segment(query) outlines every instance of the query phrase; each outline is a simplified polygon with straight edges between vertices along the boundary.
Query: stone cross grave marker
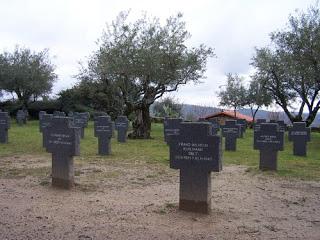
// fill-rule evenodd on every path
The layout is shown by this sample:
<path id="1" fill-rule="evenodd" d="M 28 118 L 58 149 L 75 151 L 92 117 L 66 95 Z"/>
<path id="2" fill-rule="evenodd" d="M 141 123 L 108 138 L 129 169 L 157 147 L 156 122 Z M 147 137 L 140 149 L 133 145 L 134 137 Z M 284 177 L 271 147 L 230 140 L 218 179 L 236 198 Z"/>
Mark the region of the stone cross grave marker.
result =
<path id="1" fill-rule="evenodd" d="M 285 132 L 286 128 L 286 125 L 283 120 L 272 120 L 268 121 L 271 123 L 275 123 L 278 124 L 279 128 L 278 126 L 278 131 L 283 132 Z"/>
<path id="2" fill-rule="evenodd" d="M 241 137 L 240 136 L 240 127 L 236 122 L 235 120 L 228 120 L 224 123 L 226 124 L 222 126 L 222 136 L 225 137 L 225 150 L 228 151 L 236 151 L 236 148 L 237 138 Z"/>
<path id="3" fill-rule="evenodd" d="M 258 119 L 257 119 L 255 124 L 254 122 L 254 131 L 260 131 L 260 128 L 262 123 L 266 123 L 266 119 Z"/>
<path id="4" fill-rule="evenodd" d="M 1 110 L 0 115 L 0 143 L 8 143 L 8 130 L 10 127 L 10 118 L 7 112 L 2 112 Z"/>
<path id="5" fill-rule="evenodd" d="M 107 155 L 111 154 L 111 139 L 113 130 L 112 125 L 111 117 L 109 116 L 98 116 L 100 117 L 96 117 L 96 119 L 94 123 L 94 136 L 98 138 L 98 154 L 101 155 Z"/>
<path id="6" fill-rule="evenodd" d="M 41 121 L 44 114 L 45 116 L 46 112 L 44 111 L 39 111 L 38 118 L 39 116 L 39 131 L 42 132 L 41 123 Z"/>
<path id="7" fill-rule="evenodd" d="M 110 116 L 105 112 L 95 112 L 93 115 L 93 117 L 94 121 L 97 117 L 102 116 Z"/>
<path id="8" fill-rule="evenodd" d="M 26 124 L 26 118 L 27 118 L 26 114 L 24 110 L 18 110 L 16 116 L 16 120 L 17 124 L 21 126 L 21 125 Z"/>
<path id="9" fill-rule="evenodd" d="M 171 118 L 165 117 L 164 120 L 163 125 L 164 123 L 164 139 L 167 144 L 169 144 L 169 141 L 172 135 L 173 136 L 178 135 L 180 130 L 180 124 L 182 123 L 182 119 L 180 118 Z"/>
<path id="10" fill-rule="evenodd" d="M 46 137 L 48 138 L 46 141 L 46 148 L 47 152 L 52 153 L 52 186 L 69 189 L 74 186 L 74 171 L 73 156 L 78 156 L 80 153 L 80 146 L 79 129 L 72 126 L 72 119 L 65 117 L 53 117 L 50 125 L 46 129 L 47 132 Z"/>
<path id="11" fill-rule="evenodd" d="M 169 143 L 170 151 L 170 168 L 176 169 L 180 169 L 180 178 L 179 209 L 188 211 L 204 213 L 209 213 L 211 208 L 211 171 L 219 172 L 222 168 L 221 157 L 221 137 L 216 135 L 212 136 L 211 124 L 207 122 L 185 122 L 180 124 L 180 130 L 179 135 L 171 135 Z"/>
<path id="12" fill-rule="evenodd" d="M 277 155 L 278 151 L 283 151 L 284 145 L 284 132 L 278 130 L 278 124 L 274 123 L 262 123 L 259 131 L 254 132 L 255 137 L 254 138 L 254 149 L 260 150 L 260 157 L 259 170 L 277 170 Z"/>
<path id="13" fill-rule="evenodd" d="M 311 139 L 310 134 L 311 136 L 311 131 L 310 127 L 306 127 L 306 123 L 304 122 L 294 122 L 292 127 L 289 129 L 288 138 L 289 136 L 289 141 L 293 141 L 293 154 L 297 156 L 306 156 L 307 154 L 307 141 L 308 143 Z"/>
<path id="14" fill-rule="evenodd" d="M 87 115 L 83 113 L 74 112 L 73 115 L 73 123 L 75 127 L 80 128 L 80 135 L 83 140 L 84 137 L 84 128 L 87 127 Z"/>
<path id="15" fill-rule="evenodd" d="M 42 132 L 42 143 L 43 147 L 46 147 L 46 143 L 48 139 L 47 135 L 47 131 L 46 131 L 49 126 L 50 126 L 53 116 L 53 114 L 45 114 L 43 115 L 42 115 L 40 123 L 40 130 L 41 128 L 40 132 Z"/>
<path id="16" fill-rule="evenodd" d="M 236 122 L 240 127 L 240 138 L 243 138 L 244 134 L 246 131 L 247 125 L 247 121 L 244 119 L 237 119 Z"/>
<path id="17" fill-rule="evenodd" d="M 54 117 L 58 117 L 56 116 L 62 117 L 66 117 L 66 116 L 65 112 L 58 111 L 54 111 L 53 114 Z"/>
<path id="18" fill-rule="evenodd" d="M 217 135 L 220 129 L 220 125 L 217 119 L 208 119 L 207 121 L 211 123 L 212 127 L 212 133 L 213 135 Z"/>
<path id="19" fill-rule="evenodd" d="M 276 122 L 279 124 L 279 131 L 281 132 L 285 132 L 286 130 L 287 125 L 285 123 L 283 120 L 280 120 Z"/>
<path id="20" fill-rule="evenodd" d="M 116 120 L 115 121 L 115 129 L 116 129 L 118 133 L 117 136 L 118 142 L 122 142 L 122 143 L 126 142 L 127 136 L 127 131 L 129 126 L 129 122 L 126 116 L 118 116 Z"/>

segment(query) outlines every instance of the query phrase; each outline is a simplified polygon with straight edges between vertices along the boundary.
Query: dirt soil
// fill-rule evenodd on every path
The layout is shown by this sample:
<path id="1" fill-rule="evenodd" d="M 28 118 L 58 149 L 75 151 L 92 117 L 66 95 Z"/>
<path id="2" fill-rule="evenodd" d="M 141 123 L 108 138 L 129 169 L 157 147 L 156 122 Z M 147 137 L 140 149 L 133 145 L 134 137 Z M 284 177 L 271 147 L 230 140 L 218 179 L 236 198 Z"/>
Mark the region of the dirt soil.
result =
<path id="1" fill-rule="evenodd" d="M 117 163 L 97 158 L 88 163 L 80 159 L 76 160 L 75 171 L 76 187 L 72 190 L 62 190 L 51 187 L 50 178 L 51 160 L 47 157 L 26 156 L 20 157 L 0 158 L 0 239 L 56 239 L 203 239 L 320 239 L 320 182 L 289 180 L 256 172 L 242 166 L 226 166 L 221 173 L 212 173 L 212 213 L 207 215 L 178 211 L 179 185 L 179 171 L 170 169 L 166 166 L 139 162 L 125 162 Z"/>

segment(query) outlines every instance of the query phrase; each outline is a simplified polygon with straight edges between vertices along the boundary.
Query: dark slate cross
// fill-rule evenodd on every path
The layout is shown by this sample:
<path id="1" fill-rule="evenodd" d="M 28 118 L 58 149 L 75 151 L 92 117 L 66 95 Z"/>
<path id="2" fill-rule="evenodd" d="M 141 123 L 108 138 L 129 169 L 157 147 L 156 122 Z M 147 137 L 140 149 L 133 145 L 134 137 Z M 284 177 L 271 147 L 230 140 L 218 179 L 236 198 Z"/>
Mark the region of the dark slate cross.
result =
<path id="1" fill-rule="evenodd" d="M 284 145 L 284 132 L 278 131 L 278 124 L 274 123 L 262 123 L 259 131 L 254 132 L 254 150 L 260 150 L 260 157 L 259 170 L 277 170 L 277 155 L 278 151 L 283 151 Z"/>
<path id="2" fill-rule="evenodd" d="M 167 144 L 169 144 L 169 139 L 170 141 L 171 136 L 179 135 L 180 127 L 181 122 L 182 124 L 182 119 L 180 118 L 171 118 L 165 117 L 164 120 L 163 125 L 164 123 L 164 139 Z"/>
<path id="3" fill-rule="evenodd" d="M 93 117 L 94 121 L 97 117 L 102 116 L 110 116 L 105 112 L 95 112 L 93 115 Z"/>
<path id="4" fill-rule="evenodd" d="M 225 123 L 225 125 L 221 126 L 222 130 L 222 136 L 225 137 L 225 150 L 228 151 L 236 151 L 236 148 L 237 138 L 241 137 L 240 136 L 240 127 L 236 122 L 235 120 L 227 120 Z"/>
<path id="5" fill-rule="evenodd" d="M 23 120 L 23 123 L 26 124 L 29 117 L 29 113 L 28 110 L 24 109 L 25 110 L 21 110 L 23 111 L 25 116 Z"/>
<path id="6" fill-rule="evenodd" d="M 122 143 L 126 142 L 127 136 L 127 131 L 129 126 L 129 122 L 126 116 L 118 116 L 116 120 L 115 121 L 115 129 L 116 129 L 118 133 L 117 136 L 118 142 L 122 142 Z"/>
<path id="7" fill-rule="evenodd" d="M 46 142 L 46 148 L 47 152 L 52 153 L 52 186 L 54 186 L 69 189 L 74 186 L 74 173 L 73 156 L 78 156 L 80 153 L 80 146 L 79 129 L 74 127 L 73 128 L 72 119 L 67 117 L 53 117 L 50 125 L 46 129 L 47 132 L 46 137 L 48 138 Z"/>
<path id="8" fill-rule="evenodd" d="M 199 118 L 199 122 L 207 122 L 211 123 L 212 129 L 212 135 L 217 135 L 219 130 L 220 130 L 220 125 L 218 121 L 216 120 L 218 119 L 207 119 L 207 120 L 204 118 Z"/>
<path id="9" fill-rule="evenodd" d="M 307 141 L 308 143 L 311 139 L 310 134 L 311 136 L 311 131 L 310 127 L 306 127 L 306 123 L 304 122 L 294 122 L 293 125 L 293 127 L 289 128 L 289 134 L 288 132 L 289 141 L 293 141 L 293 154 L 297 156 L 306 156 L 307 154 L 307 150 L 306 152 L 307 146 Z"/>
<path id="10" fill-rule="evenodd" d="M 46 143 L 48 139 L 47 135 L 47 131 L 46 131 L 49 126 L 50 126 L 53 116 L 52 114 L 43 114 L 40 123 L 40 130 L 41 128 L 40 132 L 42 132 L 42 143 L 43 147 L 46 147 Z"/>
<path id="11" fill-rule="evenodd" d="M 286 128 L 286 125 L 283 120 L 271 120 L 268 122 L 273 123 L 275 123 L 279 125 L 279 126 L 278 130 L 282 132 L 285 132 Z"/>
<path id="12" fill-rule="evenodd" d="M 74 112 L 73 115 L 73 123 L 75 127 L 80 128 L 80 135 L 83 140 L 84 137 L 84 128 L 87 127 L 87 115 L 82 113 Z"/>
<path id="13" fill-rule="evenodd" d="M 24 110 L 18 110 L 16 117 L 17 124 L 21 126 L 21 125 L 26 124 L 26 118 L 27 118 L 26 114 Z"/>
<path id="14" fill-rule="evenodd" d="M 282 120 L 281 120 L 277 121 L 277 122 L 279 126 L 279 131 L 281 132 L 285 132 L 286 130 L 286 125 L 284 121 Z"/>
<path id="15" fill-rule="evenodd" d="M 66 117 L 66 116 L 65 112 L 58 111 L 54 111 L 53 114 L 54 117 L 58 117 L 56 116 L 62 117 Z"/>
<path id="16" fill-rule="evenodd" d="M 256 123 L 254 123 L 254 131 L 260 131 L 261 123 L 266 123 L 266 119 L 257 119 Z"/>
<path id="17" fill-rule="evenodd" d="M 180 135 L 171 135 L 169 144 L 170 150 L 170 168 L 176 169 L 180 169 L 180 184 L 179 205 L 179 209 L 188 211 L 204 213 L 209 213 L 211 206 L 211 172 L 213 171 L 218 172 L 222 170 L 222 165 L 221 136 L 212 136 L 211 124 L 206 122 L 185 122 L 180 124 Z"/>
<path id="18" fill-rule="evenodd" d="M 239 124 L 240 128 L 240 138 L 243 138 L 243 136 L 246 130 L 247 126 L 247 121 L 244 119 L 237 119 L 236 122 L 238 126 Z"/>
<path id="19" fill-rule="evenodd" d="M 10 118 L 7 112 L 2 112 L 1 110 L 0 115 L 0 143 L 8 143 L 8 130 L 10 127 Z"/>
<path id="20" fill-rule="evenodd" d="M 38 118 L 39 116 L 39 131 L 42 132 L 41 125 L 42 116 L 46 114 L 46 112 L 44 111 L 39 111 Z"/>
<path id="21" fill-rule="evenodd" d="M 214 118 L 206 120 L 211 123 L 212 127 L 212 133 L 213 135 L 217 135 L 220 129 L 220 124 L 218 120 L 217 119 L 213 119 Z"/>
<path id="22" fill-rule="evenodd" d="M 110 116 L 98 116 L 100 117 L 96 117 L 96 119 L 94 123 L 94 132 L 95 130 L 94 136 L 98 138 L 98 154 L 101 155 L 107 155 L 111 154 L 111 139 L 113 130 L 112 126 L 112 122 Z"/>

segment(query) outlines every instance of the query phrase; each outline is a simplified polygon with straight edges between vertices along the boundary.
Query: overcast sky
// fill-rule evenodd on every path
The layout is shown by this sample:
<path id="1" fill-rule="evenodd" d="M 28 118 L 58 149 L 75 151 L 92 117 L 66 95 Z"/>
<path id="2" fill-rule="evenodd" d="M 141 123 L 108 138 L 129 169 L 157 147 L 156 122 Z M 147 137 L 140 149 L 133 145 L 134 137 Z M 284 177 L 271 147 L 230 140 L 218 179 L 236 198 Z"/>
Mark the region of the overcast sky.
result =
<path id="1" fill-rule="evenodd" d="M 0 0 L 0 51 L 11 51 L 17 44 L 38 51 L 49 47 L 51 56 L 54 56 L 53 63 L 57 66 L 56 71 L 59 77 L 54 87 L 54 93 L 72 86 L 77 81 L 72 76 L 78 73 L 79 61 L 85 62 L 87 57 L 97 48 L 96 41 L 100 37 L 107 23 L 111 23 L 120 11 L 131 9 L 132 16 L 139 16 L 144 11 L 163 20 L 179 12 L 183 13 L 187 29 L 192 35 L 189 45 L 196 46 L 202 43 L 215 49 L 217 57 L 208 61 L 206 77 L 203 84 L 182 86 L 174 96 L 182 103 L 209 105 L 218 105 L 216 94 L 219 86 L 224 84 L 226 79 L 225 74 L 230 72 L 248 76 L 252 70 L 249 64 L 254 52 L 254 47 L 262 47 L 269 44 L 269 32 L 282 29 L 287 25 L 289 14 L 294 14 L 296 9 L 304 10 L 317 1 L 313 0 L 233 0 L 189 1 L 163 0 L 159 1 L 127 0 L 90 0 L 86 1 L 74 0 L 56 0 L 52 1 L 38 0 Z"/>

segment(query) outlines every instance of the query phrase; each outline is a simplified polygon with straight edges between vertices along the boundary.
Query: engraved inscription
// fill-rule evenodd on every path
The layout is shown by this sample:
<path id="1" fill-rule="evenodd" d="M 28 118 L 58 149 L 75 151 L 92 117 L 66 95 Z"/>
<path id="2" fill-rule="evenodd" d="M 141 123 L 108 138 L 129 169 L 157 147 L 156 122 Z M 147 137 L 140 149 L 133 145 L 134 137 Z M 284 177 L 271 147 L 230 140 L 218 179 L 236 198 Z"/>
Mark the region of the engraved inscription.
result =
<path id="1" fill-rule="evenodd" d="M 117 122 L 116 125 L 116 127 L 119 127 L 122 128 L 120 127 L 125 128 L 127 127 L 127 123 L 123 122 Z"/>
<path id="2" fill-rule="evenodd" d="M 180 152 L 182 149 L 182 155 L 177 154 L 175 157 L 176 160 L 186 160 L 205 161 L 211 161 L 214 159 L 210 156 L 202 156 L 204 155 L 203 152 L 207 152 L 209 147 L 209 145 L 205 143 L 198 143 L 182 142 L 178 142 L 178 147 L 180 148 Z"/>
<path id="3" fill-rule="evenodd" d="M 111 130 L 110 126 L 96 126 L 96 132 L 107 132 L 111 131 Z"/>
<path id="4" fill-rule="evenodd" d="M 237 134 L 238 132 L 238 128 L 224 128 L 223 131 L 225 133 L 232 133 Z"/>
<path id="5" fill-rule="evenodd" d="M 49 144 L 60 145 L 72 145 L 72 139 L 70 135 L 66 134 L 61 134 L 53 133 L 49 135 L 49 139 L 48 142 Z"/>
<path id="6" fill-rule="evenodd" d="M 294 136 L 306 136 L 307 134 L 307 132 L 305 131 L 291 131 L 291 135 Z"/>
<path id="7" fill-rule="evenodd" d="M 269 143 L 280 144 L 280 140 L 277 139 L 277 136 L 267 135 L 262 135 L 256 140 L 258 144 L 259 143 Z"/>
<path id="8" fill-rule="evenodd" d="M 165 132 L 167 136 L 175 135 L 179 135 L 180 130 L 178 129 L 165 129 Z"/>

